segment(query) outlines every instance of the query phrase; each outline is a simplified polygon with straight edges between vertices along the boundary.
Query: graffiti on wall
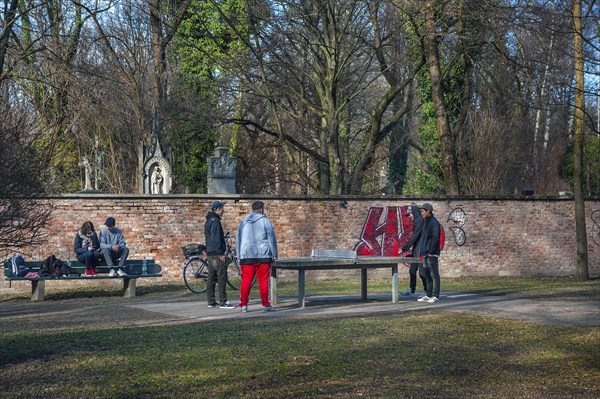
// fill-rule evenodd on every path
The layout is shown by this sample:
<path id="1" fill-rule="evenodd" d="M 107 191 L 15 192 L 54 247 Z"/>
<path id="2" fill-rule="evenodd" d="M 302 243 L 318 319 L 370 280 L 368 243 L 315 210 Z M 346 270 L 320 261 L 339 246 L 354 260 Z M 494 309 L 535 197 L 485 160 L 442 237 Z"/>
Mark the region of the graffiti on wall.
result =
<path id="1" fill-rule="evenodd" d="M 405 214 L 410 206 L 390 206 L 388 207 L 371 207 L 368 212 L 364 225 L 362 229 L 360 238 L 354 249 L 358 256 L 412 256 L 411 250 L 404 252 L 401 251 L 402 246 L 409 241 L 412 235 L 412 221 Z M 444 228 L 440 225 L 440 244 L 443 249 L 445 238 Z"/>
<path id="2" fill-rule="evenodd" d="M 463 209 L 458 207 L 451 212 L 447 220 L 448 223 L 453 223 L 454 225 L 450 227 L 450 231 L 451 231 L 454 237 L 455 243 L 459 246 L 463 246 L 466 242 L 466 234 L 462 227 L 467 223 L 467 218 L 465 213 Z"/>
<path id="3" fill-rule="evenodd" d="M 592 226 L 592 239 L 597 246 L 600 246 L 600 210 L 596 210 L 592 212 L 592 216 L 591 217 L 593 225 Z"/>

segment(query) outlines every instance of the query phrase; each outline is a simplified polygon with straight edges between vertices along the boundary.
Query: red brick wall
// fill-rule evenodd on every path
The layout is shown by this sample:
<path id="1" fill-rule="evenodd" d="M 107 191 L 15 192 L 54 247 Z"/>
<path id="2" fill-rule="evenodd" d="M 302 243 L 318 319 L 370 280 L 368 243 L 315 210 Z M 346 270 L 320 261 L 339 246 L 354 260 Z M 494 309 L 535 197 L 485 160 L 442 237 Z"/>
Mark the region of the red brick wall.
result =
<path id="1" fill-rule="evenodd" d="M 544 276 L 575 275 L 576 249 L 573 200 L 560 199 L 458 199 L 439 201 L 431 200 L 435 215 L 446 231 L 446 244 L 440 259 L 441 276 L 477 275 Z M 62 258 L 73 257 L 72 249 L 75 232 L 85 220 L 91 220 L 98 229 L 107 216 L 113 216 L 123 231 L 130 250 L 130 259 L 150 258 L 161 264 L 165 281 L 180 281 L 183 259 L 180 247 L 187 243 L 204 241 L 203 228 L 204 218 L 214 197 L 204 196 L 148 196 L 70 195 L 52 199 L 54 207 L 46 245 L 22 250 L 28 260 L 40 260 L 53 253 Z M 404 207 L 414 202 L 425 201 L 388 197 L 343 199 L 335 198 L 284 198 L 228 195 L 223 199 L 227 204 L 223 220 L 223 228 L 235 235 L 239 221 L 249 212 L 251 203 L 258 198 L 265 201 L 269 218 L 274 225 L 278 240 L 280 258 L 310 255 L 312 248 L 333 249 L 354 249 L 360 239 L 370 207 L 383 207 L 382 225 L 389 207 Z M 600 276 L 600 199 L 586 202 L 586 222 L 588 234 L 589 270 L 592 276 Z M 457 245 L 453 232 L 459 225 L 467 239 L 462 246 Z M 458 208 L 462 209 L 463 219 L 458 224 L 448 220 L 451 212 Z M 307 273 L 307 278 L 331 277 L 331 272 Z M 353 272 L 334 271 L 335 275 L 359 275 Z M 378 271 L 383 276 L 390 271 Z"/>

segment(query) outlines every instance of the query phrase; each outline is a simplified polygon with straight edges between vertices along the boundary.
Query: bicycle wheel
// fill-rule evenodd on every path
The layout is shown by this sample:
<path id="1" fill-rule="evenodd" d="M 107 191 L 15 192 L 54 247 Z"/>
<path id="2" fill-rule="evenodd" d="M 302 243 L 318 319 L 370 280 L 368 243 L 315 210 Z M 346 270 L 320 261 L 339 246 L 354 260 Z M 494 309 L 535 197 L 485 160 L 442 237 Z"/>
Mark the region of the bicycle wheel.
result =
<path id="1" fill-rule="evenodd" d="M 186 285 L 189 290 L 195 293 L 204 293 L 207 288 L 207 284 L 208 268 L 207 264 L 203 259 L 199 258 L 191 258 L 186 262 L 183 273 L 184 281 Z"/>
<path id="2" fill-rule="evenodd" d="M 228 280 L 227 282 L 230 287 L 235 290 L 238 290 L 241 285 L 241 269 L 238 263 L 237 259 L 234 258 L 232 262 L 229 263 L 227 271 L 228 275 Z M 255 275 L 252 281 L 251 287 L 255 286 L 257 282 L 257 276 Z"/>
<path id="3" fill-rule="evenodd" d="M 239 266 L 238 262 L 236 258 L 227 257 L 225 262 L 228 262 L 227 273 L 227 284 L 234 290 L 239 290 L 241 283 L 241 270 Z"/>

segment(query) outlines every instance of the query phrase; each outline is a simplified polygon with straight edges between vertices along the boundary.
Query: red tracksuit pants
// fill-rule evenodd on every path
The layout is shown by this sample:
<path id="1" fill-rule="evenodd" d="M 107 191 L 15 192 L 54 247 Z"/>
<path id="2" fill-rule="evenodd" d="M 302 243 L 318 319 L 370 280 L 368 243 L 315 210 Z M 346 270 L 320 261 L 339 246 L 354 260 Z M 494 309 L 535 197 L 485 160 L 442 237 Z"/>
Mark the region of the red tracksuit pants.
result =
<path id="1" fill-rule="evenodd" d="M 262 306 L 270 306 L 269 293 L 269 282 L 271 267 L 271 263 L 254 263 L 252 264 L 242 264 L 240 265 L 242 273 L 242 280 L 240 290 L 240 306 L 247 306 L 248 304 L 252 281 L 253 281 L 255 274 L 258 282 Z"/>

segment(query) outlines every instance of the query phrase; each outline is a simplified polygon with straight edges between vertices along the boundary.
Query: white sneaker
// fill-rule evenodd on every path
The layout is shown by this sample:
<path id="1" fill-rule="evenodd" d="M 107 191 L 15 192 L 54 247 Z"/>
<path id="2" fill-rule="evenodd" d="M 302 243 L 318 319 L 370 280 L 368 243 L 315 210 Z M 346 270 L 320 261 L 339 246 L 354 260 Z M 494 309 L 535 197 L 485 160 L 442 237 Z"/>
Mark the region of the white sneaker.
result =
<path id="1" fill-rule="evenodd" d="M 128 275 L 123 271 L 124 270 L 118 269 L 117 274 L 117 275 L 121 277 L 126 276 Z"/>
<path id="2" fill-rule="evenodd" d="M 421 302 L 429 302 L 430 298 L 428 296 L 424 296 L 420 298 L 416 301 Z"/>
<path id="3" fill-rule="evenodd" d="M 429 298 L 427 302 L 430 303 L 434 303 L 439 301 L 440 300 L 436 297 L 433 297 Z"/>
<path id="4" fill-rule="evenodd" d="M 109 277 L 116 277 L 117 275 L 117 274 L 114 269 L 111 269 L 109 273 Z"/>
<path id="5" fill-rule="evenodd" d="M 414 294 L 414 293 L 410 288 L 405 291 L 399 294 L 402 296 L 413 296 Z"/>
<path id="6" fill-rule="evenodd" d="M 244 313 L 248 312 L 248 307 L 246 306 L 242 306 L 241 308 L 241 312 Z"/>
<path id="7" fill-rule="evenodd" d="M 271 312 L 276 310 L 273 306 L 269 305 L 270 306 L 263 306 L 263 311 L 266 312 Z"/>

